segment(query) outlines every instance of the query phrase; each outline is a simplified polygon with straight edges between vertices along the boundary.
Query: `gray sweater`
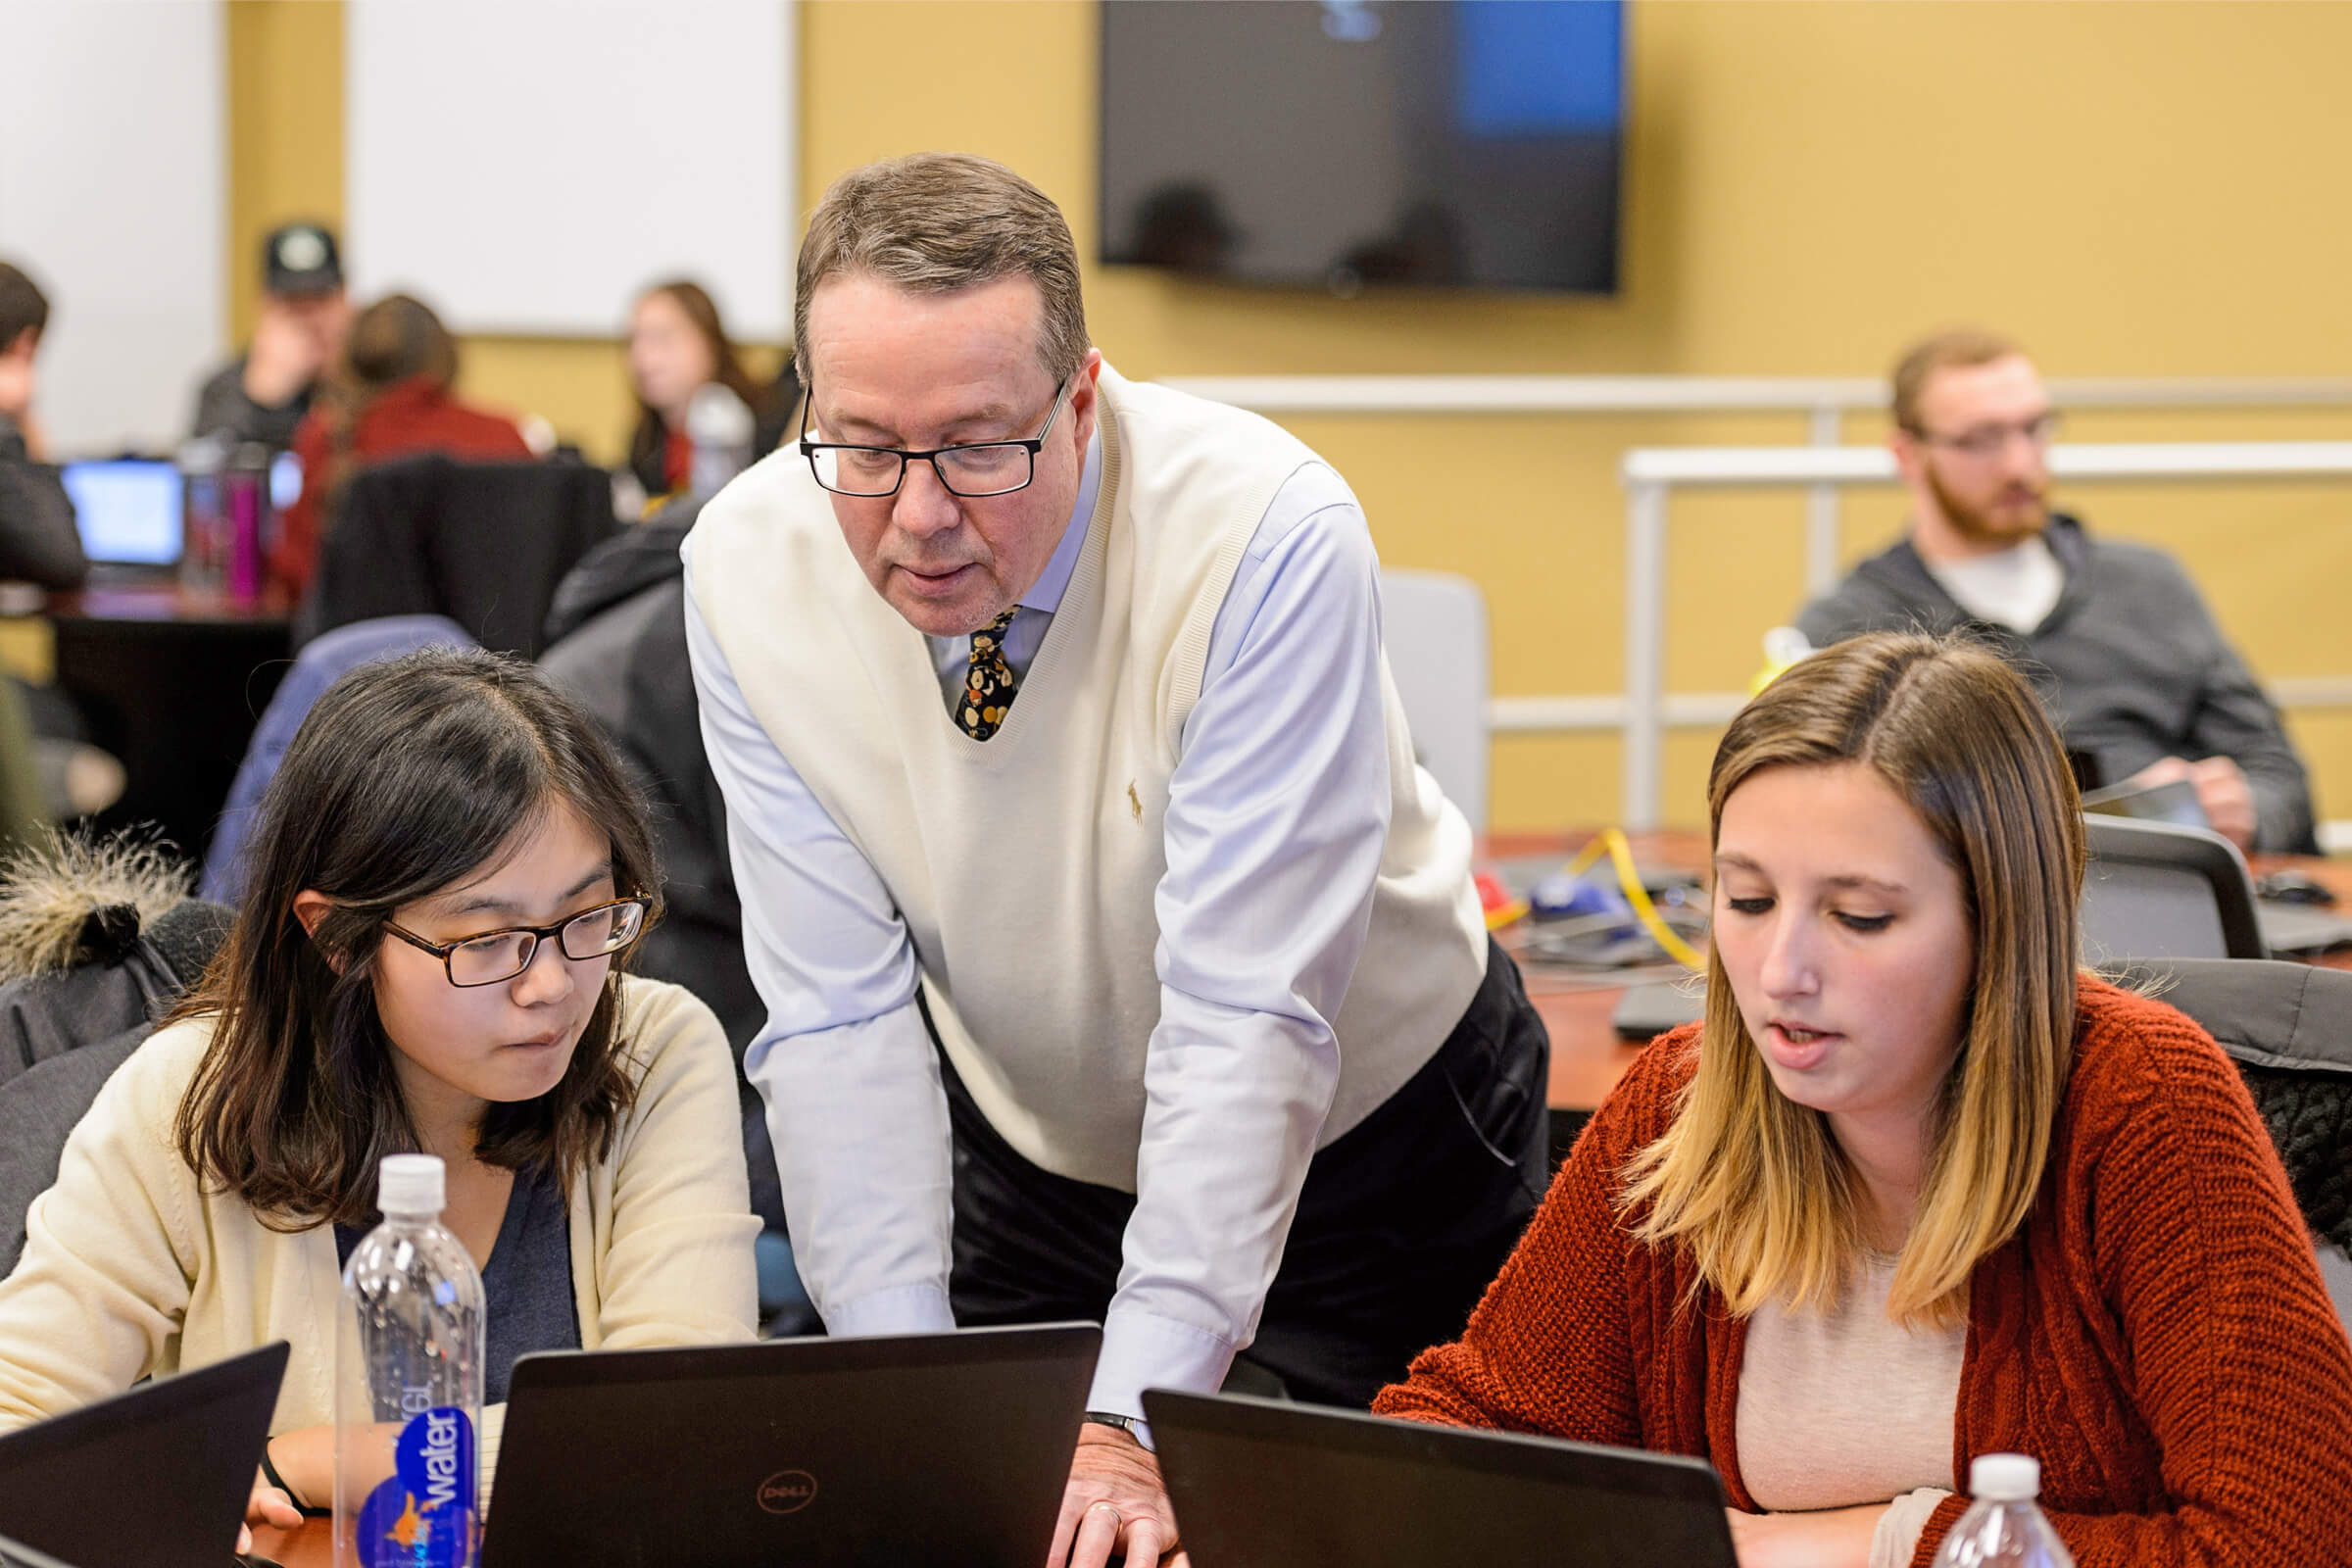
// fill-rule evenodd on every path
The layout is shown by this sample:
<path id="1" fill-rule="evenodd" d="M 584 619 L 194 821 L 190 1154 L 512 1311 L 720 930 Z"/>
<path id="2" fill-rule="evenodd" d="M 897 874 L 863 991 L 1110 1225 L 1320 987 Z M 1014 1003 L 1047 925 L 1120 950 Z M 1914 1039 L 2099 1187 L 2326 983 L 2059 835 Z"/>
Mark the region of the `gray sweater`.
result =
<path id="1" fill-rule="evenodd" d="M 2045 620 L 2029 635 L 1975 620 L 1936 581 L 1907 538 L 1858 565 L 1834 591 L 1804 608 L 1796 623 L 1816 648 L 1873 629 L 1918 629 L 1940 633 L 1963 627 L 2000 648 L 2034 681 L 2071 748 L 2093 758 L 2102 782 L 2117 782 L 2163 757 L 2230 757 L 2245 771 L 2256 803 L 2258 852 L 2318 853 L 2307 776 L 2268 697 L 2223 635 L 2193 584 L 2172 557 L 2147 546 L 2092 538 L 2072 516 L 2053 515 L 2045 537 L 2065 575 L 2065 589 Z"/>

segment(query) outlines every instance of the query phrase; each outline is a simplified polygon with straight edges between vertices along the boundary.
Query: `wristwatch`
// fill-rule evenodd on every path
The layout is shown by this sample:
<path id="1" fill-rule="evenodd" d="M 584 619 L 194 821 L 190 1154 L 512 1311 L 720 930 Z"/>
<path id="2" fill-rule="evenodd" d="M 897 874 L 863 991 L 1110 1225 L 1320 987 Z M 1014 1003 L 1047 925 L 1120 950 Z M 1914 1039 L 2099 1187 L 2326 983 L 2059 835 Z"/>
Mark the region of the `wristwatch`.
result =
<path id="1" fill-rule="evenodd" d="M 1148 1423 L 1141 1417 L 1102 1411 L 1084 1411 L 1083 1419 L 1087 1423 L 1098 1424 L 1119 1429 L 1149 1448 Z"/>

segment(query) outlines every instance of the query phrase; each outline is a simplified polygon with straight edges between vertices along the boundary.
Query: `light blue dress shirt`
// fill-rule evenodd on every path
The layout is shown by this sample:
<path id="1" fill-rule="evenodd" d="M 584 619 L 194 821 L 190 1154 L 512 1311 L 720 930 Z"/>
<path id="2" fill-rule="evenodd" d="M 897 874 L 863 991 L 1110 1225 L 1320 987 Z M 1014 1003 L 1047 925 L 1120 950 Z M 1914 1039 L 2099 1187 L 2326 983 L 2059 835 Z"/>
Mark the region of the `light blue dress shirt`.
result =
<path id="1" fill-rule="evenodd" d="M 1339 1076 L 1332 1026 L 1364 945 L 1390 816 L 1377 561 L 1362 511 L 1336 471 L 1312 462 L 1291 475 L 1268 506 L 1213 624 L 1200 696 L 1184 728 L 1164 820 L 1167 872 L 1153 890 L 1162 1010 L 1147 1047 L 1147 1109 L 1136 1172 L 1137 1197 L 1088 1407 L 1139 1417 L 1146 1387 L 1213 1390 L 1253 1334 Z M 886 886 L 760 728 L 691 596 L 686 621 L 709 758 L 723 791 L 750 972 L 770 1013 L 744 1063 L 765 1098 L 799 1265 L 833 1334 L 934 1332 L 955 1326 L 950 1305 L 951 1137 L 935 1049 L 916 1008 L 917 957 Z M 1102 476 L 1099 430 L 1061 542 L 1005 633 L 1007 660 L 1023 673 L 1047 635 L 1082 546 Z M 931 639 L 944 703 L 952 704 L 968 661 L 968 638 Z"/>

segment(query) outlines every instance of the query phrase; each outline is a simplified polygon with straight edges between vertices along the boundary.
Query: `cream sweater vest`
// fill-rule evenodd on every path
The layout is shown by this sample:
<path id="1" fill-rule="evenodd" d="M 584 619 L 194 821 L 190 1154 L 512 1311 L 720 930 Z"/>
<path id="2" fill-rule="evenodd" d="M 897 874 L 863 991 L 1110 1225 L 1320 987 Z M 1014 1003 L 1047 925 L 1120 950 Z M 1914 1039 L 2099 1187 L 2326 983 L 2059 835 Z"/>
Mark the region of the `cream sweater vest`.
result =
<path id="1" fill-rule="evenodd" d="M 993 1126 L 1032 1163 L 1071 1178 L 1133 1192 L 1144 1110 L 1146 1047 L 1160 1013 L 1153 893 L 1166 868 L 1162 824 L 1186 720 L 1200 692 L 1211 629 L 1236 570 L 1275 492 L 1315 454 L 1267 419 L 1104 371 L 1099 383 L 1103 465 L 1099 496 L 1070 583 L 1003 728 L 985 744 L 959 733 L 946 710 L 924 638 L 872 590 L 844 542 L 828 497 L 790 448 L 727 487 L 698 520 L 692 569 L 696 602 L 761 728 L 891 891 L 916 950 L 928 1007 L 946 1053 Z M 1344 1135 L 1424 1064 L 1458 1020 L 1484 975 L 1487 937 L 1469 874 L 1471 836 L 1464 818 L 1415 763 L 1401 708 L 1383 667 L 1393 816 L 1365 947 L 1334 1028 L 1343 1066 L 1321 1141 Z"/>

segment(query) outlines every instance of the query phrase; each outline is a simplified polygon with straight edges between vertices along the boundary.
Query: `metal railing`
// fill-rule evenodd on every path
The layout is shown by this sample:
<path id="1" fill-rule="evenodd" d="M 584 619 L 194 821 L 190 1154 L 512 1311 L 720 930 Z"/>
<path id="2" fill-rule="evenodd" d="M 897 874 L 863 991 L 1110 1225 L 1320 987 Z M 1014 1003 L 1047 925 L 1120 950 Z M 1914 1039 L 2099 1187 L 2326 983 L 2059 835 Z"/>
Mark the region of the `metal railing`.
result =
<path id="1" fill-rule="evenodd" d="M 1167 385 L 1268 415 L 1525 416 L 1788 414 L 1804 416 L 1807 445 L 1784 449 L 1716 449 L 1800 466 L 1756 479 L 1663 477 L 1704 449 L 1643 449 L 1640 455 L 1661 464 L 1661 482 L 1802 487 L 1807 494 L 1805 591 L 1815 596 L 1836 585 L 1839 564 L 1839 495 L 1850 484 L 1886 482 L 1892 460 L 1883 451 L 1840 447 L 1846 416 L 1885 412 L 1886 383 L 1875 377 L 1617 375 L 1270 375 L 1168 378 Z M 1721 726 L 1745 699 L 1739 693 L 1666 693 L 1654 688 L 1646 694 L 1524 695 L 1490 698 L 1490 730 L 1498 733 L 1624 732 L 1628 738 L 1627 808 L 1645 800 L 1644 816 L 1655 814 L 1657 739 L 1663 728 Z M 2047 382 L 2055 404 L 2074 411 L 2326 409 L 2352 412 L 2352 377 L 2061 377 Z M 2269 692 L 2284 708 L 2352 707 L 2352 675 L 2271 680 Z M 2214 467 L 2136 475 L 2082 471 L 2073 477 L 2263 477 L 2249 470 Z M 2228 448 L 2324 453 L 2336 443 L 2230 443 Z M 1642 794 L 1632 790 L 1637 728 L 1649 737 Z M 1629 560 L 1628 676 L 1638 616 Z M 2323 825 L 2323 842 L 2339 839 L 2352 848 L 2352 823 Z M 2199 443 L 2169 448 L 2180 454 L 2212 453 L 2223 446 Z M 1829 458 L 1820 471 L 1800 466 L 1829 452 L 1858 454 Z M 2074 446 L 2073 454 L 2153 449 Z M 2291 469 L 2306 475 L 2332 476 L 2335 468 Z M 1652 599 L 1642 614 L 1662 614 L 1662 602 Z M 1626 481 L 1635 483 L 1629 455 Z"/>
<path id="2" fill-rule="evenodd" d="M 1626 693 L 1618 711 L 1625 746 L 1620 818 L 1632 830 L 1658 825 L 1664 730 L 1669 726 L 1725 723 L 1745 698 L 1738 694 L 1673 694 L 1664 692 L 1666 560 L 1669 496 L 1677 488 L 1843 487 L 1893 483 L 1896 473 L 1892 453 L 1880 447 L 1633 449 L 1625 454 L 1621 470 L 1627 493 L 1625 613 Z M 2059 445 L 2049 452 L 2052 477 L 2073 482 L 2209 479 L 2352 478 L 2352 441 Z M 2283 707 L 2352 703 L 2352 678 L 2323 677 L 2312 681 L 2273 683 L 2271 690 Z M 1514 729 L 1537 728 L 1524 709 Z M 1545 728 L 1597 727 L 1578 723 L 1542 725 Z"/>

